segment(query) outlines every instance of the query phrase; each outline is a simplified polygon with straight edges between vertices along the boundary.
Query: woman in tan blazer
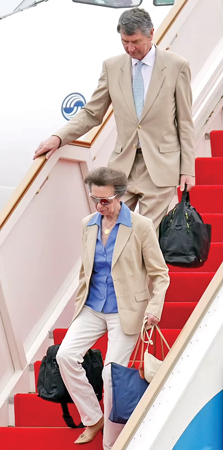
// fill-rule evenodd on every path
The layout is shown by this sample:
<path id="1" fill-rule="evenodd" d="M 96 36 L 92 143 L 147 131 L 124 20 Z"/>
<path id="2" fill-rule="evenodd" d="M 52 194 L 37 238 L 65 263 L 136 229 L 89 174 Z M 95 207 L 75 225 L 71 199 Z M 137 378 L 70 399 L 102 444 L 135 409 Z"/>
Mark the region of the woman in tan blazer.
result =
<path id="1" fill-rule="evenodd" d="M 76 297 L 74 318 L 57 354 L 57 359 L 64 382 L 79 412 L 86 429 L 75 442 L 84 443 L 91 441 L 104 426 L 103 442 L 104 450 L 110 450 L 123 426 L 109 421 L 109 416 L 112 405 L 110 362 L 114 362 L 127 366 L 143 323 L 144 317 L 147 316 L 147 326 L 156 325 L 160 320 L 166 291 L 169 284 L 168 268 L 165 263 L 161 252 L 153 225 L 151 220 L 131 211 L 120 199 L 125 194 L 127 187 L 127 178 L 125 173 L 108 168 L 100 168 L 91 172 L 84 181 L 89 187 L 91 197 L 95 204 L 97 212 L 83 219 L 82 234 L 82 263 L 80 273 L 79 286 Z M 88 349 L 105 333 L 108 333 L 108 346 L 103 373 L 104 389 L 104 417 L 92 387 L 87 380 L 85 371 L 82 367 L 83 358 Z M 148 290 L 148 275 L 153 286 L 151 296 Z"/>

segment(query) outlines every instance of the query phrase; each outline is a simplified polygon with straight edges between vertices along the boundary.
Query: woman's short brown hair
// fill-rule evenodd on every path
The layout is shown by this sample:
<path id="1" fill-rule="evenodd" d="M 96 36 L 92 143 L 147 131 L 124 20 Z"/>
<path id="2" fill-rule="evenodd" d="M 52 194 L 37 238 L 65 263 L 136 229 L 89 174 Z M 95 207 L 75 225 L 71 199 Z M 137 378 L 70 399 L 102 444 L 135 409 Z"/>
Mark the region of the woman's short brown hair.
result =
<path id="1" fill-rule="evenodd" d="M 109 185 L 114 187 L 114 194 L 118 196 L 118 197 L 122 197 L 126 192 L 127 188 L 127 178 L 124 172 L 111 169 L 112 168 L 104 167 L 100 167 L 96 169 L 91 171 L 85 179 L 84 181 L 88 186 L 91 193 L 92 185 L 101 186 L 107 186 Z"/>

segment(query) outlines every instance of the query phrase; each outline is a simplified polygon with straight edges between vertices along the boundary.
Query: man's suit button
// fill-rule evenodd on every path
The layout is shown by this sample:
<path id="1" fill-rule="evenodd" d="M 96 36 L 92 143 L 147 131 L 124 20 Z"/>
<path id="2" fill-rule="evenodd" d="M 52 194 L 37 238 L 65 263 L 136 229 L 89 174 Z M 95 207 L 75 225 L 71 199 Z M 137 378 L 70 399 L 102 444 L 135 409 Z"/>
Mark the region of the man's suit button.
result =
<path id="1" fill-rule="evenodd" d="M 137 145 L 133 145 L 133 148 L 136 149 L 137 149 Z"/>
<path id="2" fill-rule="evenodd" d="M 138 129 L 141 129 L 142 128 L 141 125 L 138 125 Z"/>

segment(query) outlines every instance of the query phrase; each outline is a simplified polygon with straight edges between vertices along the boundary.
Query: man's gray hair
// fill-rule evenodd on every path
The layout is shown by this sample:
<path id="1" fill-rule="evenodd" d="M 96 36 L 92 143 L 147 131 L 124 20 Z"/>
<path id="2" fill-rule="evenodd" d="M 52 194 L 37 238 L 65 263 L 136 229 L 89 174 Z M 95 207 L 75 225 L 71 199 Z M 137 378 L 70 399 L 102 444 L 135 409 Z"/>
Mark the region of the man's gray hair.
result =
<path id="1" fill-rule="evenodd" d="M 109 185 L 114 187 L 114 194 L 118 196 L 116 197 L 121 197 L 126 193 L 127 187 L 127 177 L 124 172 L 111 169 L 112 168 L 104 167 L 100 167 L 90 172 L 84 181 L 88 186 L 91 193 L 92 185 L 101 186 L 107 186 Z"/>
<path id="2" fill-rule="evenodd" d="M 131 35 L 135 34 L 137 30 L 141 31 L 145 36 L 149 37 L 153 28 L 153 24 L 151 18 L 149 14 L 146 10 L 139 8 L 132 8 L 134 9 L 127 10 L 122 13 L 119 19 L 117 30 L 119 33 L 122 32 L 127 35 Z"/>

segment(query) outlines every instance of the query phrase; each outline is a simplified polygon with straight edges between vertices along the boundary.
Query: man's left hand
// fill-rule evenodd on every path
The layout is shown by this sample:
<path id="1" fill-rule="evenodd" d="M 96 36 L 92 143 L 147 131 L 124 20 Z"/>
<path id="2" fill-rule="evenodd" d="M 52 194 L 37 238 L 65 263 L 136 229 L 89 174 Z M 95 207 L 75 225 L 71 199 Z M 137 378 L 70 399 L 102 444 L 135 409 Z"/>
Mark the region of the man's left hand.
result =
<path id="1" fill-rule="evenodd" d="M 187 187 L 187 192 L 189 192 L 195 185 L 195 177 L 193 176 L 187 175 L 183 175 L 183 173 L 180 177 L 180 191 L 184 191 L 185 185 L 186 183 Z"/>
<path id="2" fill-rule="evenodd" d="M 147 329 L 151 327 L 151 326 L 155 326 L 159 323 L 159 319 L 155 316 L 151 314 L 150 315 L 149 313 L 145 315 L 145 320 L 147 317 L 147 322 L 145 324 L 145 328 Z"/>

